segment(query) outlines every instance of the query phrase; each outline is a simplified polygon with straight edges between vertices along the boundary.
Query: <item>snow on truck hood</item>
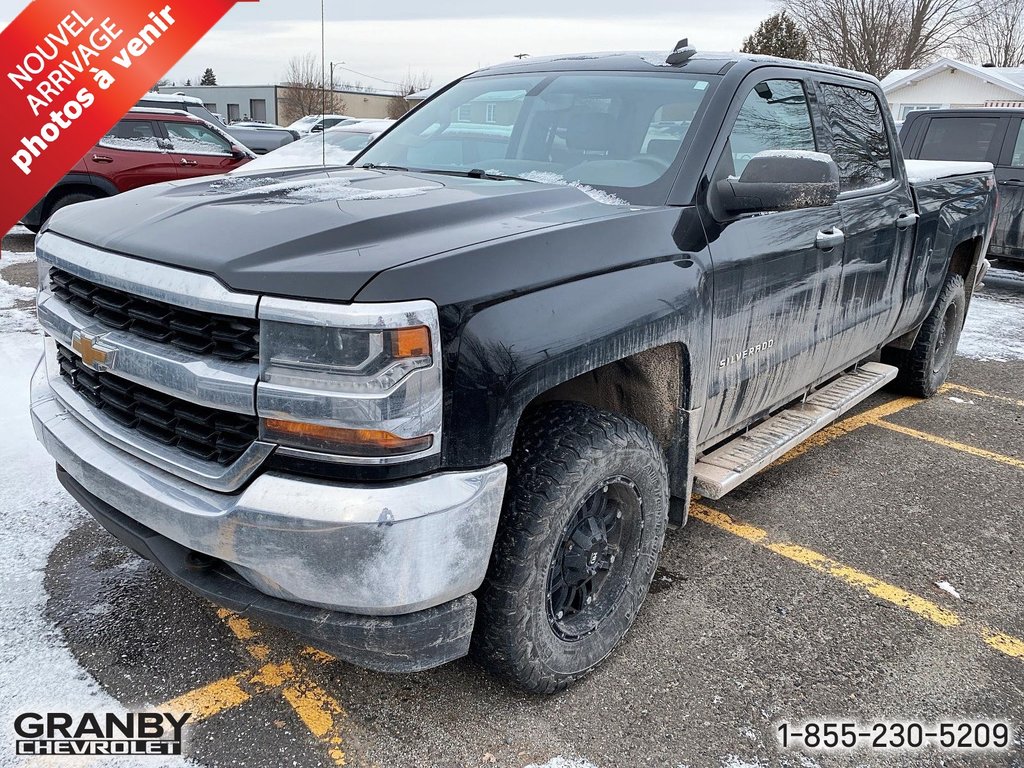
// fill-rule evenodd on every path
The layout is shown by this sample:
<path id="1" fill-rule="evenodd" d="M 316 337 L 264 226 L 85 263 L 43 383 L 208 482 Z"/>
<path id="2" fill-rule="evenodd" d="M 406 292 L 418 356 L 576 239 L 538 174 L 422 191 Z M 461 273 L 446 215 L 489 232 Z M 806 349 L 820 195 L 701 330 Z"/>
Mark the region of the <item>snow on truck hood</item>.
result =
<path id="1" fill-rule="evenodd" d="M 602 203 L 573 186 L 522 181 L 502 181 L 431 174 L 345 168 L 285 170 L 260 176 L 223 176 L 154 185 L 113 197 L 66 208 L 54 215 L 47 228 L 54 233 L 104 249 L 214 275 L 234 290 L 338 301 L 352 300 L 363 286 L 384 270 L 452 250 L 549 227 L 617 214 L 630 208 Z"/>
<path id="2" fill-rule="evenodd" d="M 993 165 L 988 162 L 941 161 L 906 159 L 905 164 L 909 183 L 925 183 L 955 176 L 993 172 Z"/>

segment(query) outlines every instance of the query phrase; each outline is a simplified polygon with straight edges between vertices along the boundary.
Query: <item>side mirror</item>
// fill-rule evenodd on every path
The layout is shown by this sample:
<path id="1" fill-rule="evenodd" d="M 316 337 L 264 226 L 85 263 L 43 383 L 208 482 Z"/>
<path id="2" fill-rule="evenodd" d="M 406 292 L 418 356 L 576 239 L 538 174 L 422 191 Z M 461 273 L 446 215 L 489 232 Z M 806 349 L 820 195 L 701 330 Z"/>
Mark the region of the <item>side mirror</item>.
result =
<path id="1" fill-rule="evenodd" d="M 244 159 L 249 157 L 248 152 L 239 147 L 233 146 L 231 152 L 231 157 L 236 160 Z"/>
<path id="2" fill-rule="evenodd" d="M 323 132 L 324 128 L 323 129 L 323 125 L 318 123 L 313 126 L 310 130 L 311 133 L 318 133 Z"/>
<path id="3" fill-rule="evenodd" d="M 771 150 L 757 153 L 747 164 L 739 178 L 731 177 L 717 182 L 716 189 L 719 205 L 728 213 L 735 214 L 792 210 L 833 205 L 839 195 L 839 169 L 831 157 L 823 153 L 793 150 Z"/>

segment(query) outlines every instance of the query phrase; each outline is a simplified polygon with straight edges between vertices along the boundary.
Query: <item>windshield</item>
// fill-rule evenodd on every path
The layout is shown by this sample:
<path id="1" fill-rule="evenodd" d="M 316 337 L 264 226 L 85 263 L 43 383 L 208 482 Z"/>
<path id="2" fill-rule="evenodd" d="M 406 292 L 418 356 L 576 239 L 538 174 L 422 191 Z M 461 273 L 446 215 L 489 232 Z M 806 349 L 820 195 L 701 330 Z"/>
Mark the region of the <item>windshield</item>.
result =
<path id="1" fill-rule="evenodd" d="M 546 182 L 576 183 L 607 189 L 632 202 L 647 202 L 644 192 L 663 180 L 687 140 L 690 126 L 708 90 L 709 81 L 673 72 L 652 74 L 627 72 L 509 75 L 467 78 L 420 107 L 360 156 L 358 165 L 368 164 L 455 173 L 476 170 Z"/>
<path id="2" fill-rule="evenodd" d="M 360 150 L 367 146 L 376 134 L 350 131 L 343 129 L 334 129 L 326 132 L 311 135 L 268 153 L 236 170 L 240 173 L 260 172 L 274 169 L 324 165 L 326 149 L 326 165 L 344 165 L 357 155 Z"/>

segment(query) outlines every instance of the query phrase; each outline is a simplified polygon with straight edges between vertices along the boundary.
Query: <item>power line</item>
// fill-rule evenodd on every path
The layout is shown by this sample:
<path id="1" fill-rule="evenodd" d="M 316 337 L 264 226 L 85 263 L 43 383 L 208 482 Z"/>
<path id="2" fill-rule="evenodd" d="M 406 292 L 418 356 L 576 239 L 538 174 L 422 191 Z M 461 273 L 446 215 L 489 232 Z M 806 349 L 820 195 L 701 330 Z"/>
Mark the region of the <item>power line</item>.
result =
<path id="1" fill-rule="evenodd" d="M 336 65 L 336 68 L 364 77 L 390 84 L 398 86 L 404 85 L 401 83 L 374 76 L 345 67 Z"/>

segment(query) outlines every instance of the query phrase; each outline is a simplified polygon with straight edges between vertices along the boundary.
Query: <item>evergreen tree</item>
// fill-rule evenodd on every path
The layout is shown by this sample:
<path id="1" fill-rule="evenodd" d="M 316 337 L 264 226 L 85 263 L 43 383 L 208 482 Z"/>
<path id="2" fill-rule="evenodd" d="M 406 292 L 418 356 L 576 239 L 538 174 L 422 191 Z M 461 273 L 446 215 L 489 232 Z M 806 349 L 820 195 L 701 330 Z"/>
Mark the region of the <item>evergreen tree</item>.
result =
<path id="1" fill-rule="evenodd" d="M 806 36 L 793 20 L 784 11 L 775 14 L 761 22 L 753 34 L 745 39 L 741 52 L 768 55 L 799 60 L 806 60 L 810 57 L 809 44 Z"/>
<path id="2" fill-rule="evenodd" d="M 212 68 L 207 68 L 204 73 L 199 84 L 202 86 L 213 86 L 217 85 L 216 77 Z"/>

